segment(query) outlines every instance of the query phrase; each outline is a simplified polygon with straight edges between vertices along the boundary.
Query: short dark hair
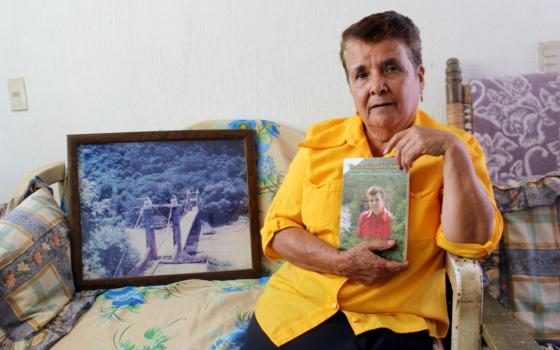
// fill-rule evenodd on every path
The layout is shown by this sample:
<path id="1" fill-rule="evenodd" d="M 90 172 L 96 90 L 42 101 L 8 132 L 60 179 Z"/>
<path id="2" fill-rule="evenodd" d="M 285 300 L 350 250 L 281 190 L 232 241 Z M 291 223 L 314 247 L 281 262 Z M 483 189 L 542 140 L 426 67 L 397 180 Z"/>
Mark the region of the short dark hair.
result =
<path id="1" fill-rule="evenodd" d="M 348 74 L 346 64 L 344 58 L 345 42 L 350 39 L 358 39 L 368 43 L 376 43 L 388 39 L 400 39 L 409 47 L 409 57 L 412 63 L 417 67 L 422 66 L 421 46 L 420 31 L 411 19 L 394 11 L 386 11 L 388 12 L 377 13 L 370 15 L 351 25 L 342 34 L 342 38 L 340 48 L 340 57 L 346 74 Z"/>
<path id="2" fill-rule="evenodd" d="M 366 192 L 367 197 L 372 197 L 379 193 L 382 197 L 384 201 L 385 199 L 386 194 L 384 189 L 382 187 L 373 185 L 375 186 L 373 186 L 369 187 Z"/>

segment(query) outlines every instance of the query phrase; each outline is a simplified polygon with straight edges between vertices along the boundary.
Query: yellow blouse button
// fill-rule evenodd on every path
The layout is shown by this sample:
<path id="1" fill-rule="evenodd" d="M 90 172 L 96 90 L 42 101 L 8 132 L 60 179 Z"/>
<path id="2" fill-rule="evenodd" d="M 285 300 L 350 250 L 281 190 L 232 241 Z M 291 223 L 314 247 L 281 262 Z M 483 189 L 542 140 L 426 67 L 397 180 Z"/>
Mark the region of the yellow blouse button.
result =
<path id="1" fill-rule="evenodd" d="M 356 316 L 353 316 L 351 319 L 352 322 L 360 322 L 360 318 Z"/>

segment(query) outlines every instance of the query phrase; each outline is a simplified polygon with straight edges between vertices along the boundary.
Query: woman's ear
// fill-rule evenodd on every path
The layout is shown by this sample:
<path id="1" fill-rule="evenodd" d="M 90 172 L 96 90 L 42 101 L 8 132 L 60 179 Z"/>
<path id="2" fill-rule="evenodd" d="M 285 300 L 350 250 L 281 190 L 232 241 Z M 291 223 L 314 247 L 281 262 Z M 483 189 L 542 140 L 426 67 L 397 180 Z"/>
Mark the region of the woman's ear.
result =
<path id="1" fill-rule="evenodd" d="M 420 65 L 418 68 L 417 72 L 419 81 L 420 83 L 420 94 L 422 97 L 425 84 L 424 73 L 425 75 L 425 69 L 423 65 Z"/>

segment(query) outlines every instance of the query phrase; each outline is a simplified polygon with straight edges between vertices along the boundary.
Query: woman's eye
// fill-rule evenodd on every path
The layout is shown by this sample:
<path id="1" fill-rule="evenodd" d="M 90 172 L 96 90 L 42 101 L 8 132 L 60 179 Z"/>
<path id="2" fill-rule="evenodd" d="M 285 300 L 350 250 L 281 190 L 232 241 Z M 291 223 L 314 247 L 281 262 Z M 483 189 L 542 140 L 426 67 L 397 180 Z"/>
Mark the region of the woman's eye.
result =
<path id="1" fill-rule="evenodd" d="M 366 72 L 361 72 L 356 75 L 356 79 L 360 80 L 365 79 L 369 76 L 368 75 Z"/>
<path id="2" fill-rule="evenodd" d="M 399 67 L 396 65 L 388 65 L 387 67 L 386 65 L 385 71 L 388 72 L 395 72 L 399 70 Z"/>

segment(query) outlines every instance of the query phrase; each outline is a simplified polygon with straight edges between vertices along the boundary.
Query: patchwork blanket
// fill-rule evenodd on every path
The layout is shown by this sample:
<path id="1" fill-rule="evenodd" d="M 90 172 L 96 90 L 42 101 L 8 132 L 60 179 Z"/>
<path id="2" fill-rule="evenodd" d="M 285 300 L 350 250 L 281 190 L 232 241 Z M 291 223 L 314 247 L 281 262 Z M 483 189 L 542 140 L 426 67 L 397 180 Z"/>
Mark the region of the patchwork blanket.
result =
<path id="1" fill-rule="evenodd" d="M 504 216 L 504 231 L 498 260 L 496 254 L 492 258 L 499 267 L 499 278 L 495 271 L 489 271 L 495 294 L 504 305 L 510 308 L 513 314 L 531 328 L 535 338 L 545 341 L 560 340 L 560 238 L 559 230 L 560 180 L 560 74 L 530 74 L 499 78 L 472 80 L 473 118 L 473 132 L 485 150 L 489 172 L 491 176 L 498 205 Z"/>

